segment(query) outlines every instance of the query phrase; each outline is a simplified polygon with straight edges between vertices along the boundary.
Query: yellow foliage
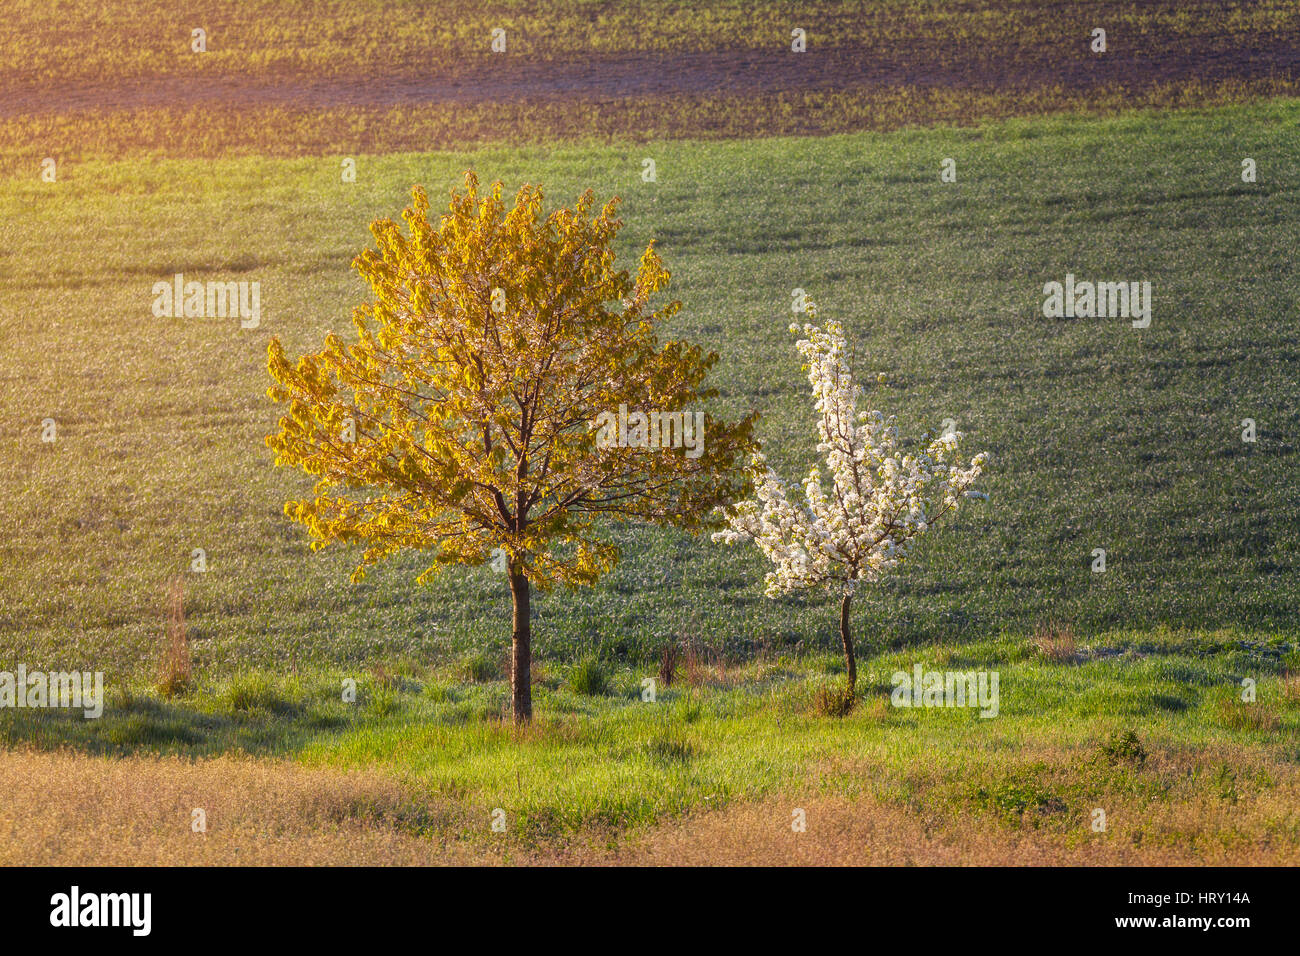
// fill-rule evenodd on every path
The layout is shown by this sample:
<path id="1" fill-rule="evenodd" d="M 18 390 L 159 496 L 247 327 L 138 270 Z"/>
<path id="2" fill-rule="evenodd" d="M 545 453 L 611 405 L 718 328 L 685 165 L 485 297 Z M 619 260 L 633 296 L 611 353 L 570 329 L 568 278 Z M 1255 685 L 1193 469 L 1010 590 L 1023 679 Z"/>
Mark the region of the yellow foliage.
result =
<path id="1" fill-rule="evenodd" d="M 591 424 L 603 413 L 618 409 L 697 410 L 715 394 L 702 383 L 718 356 L 686 342 L 659 343 L 654 328 L 681 309 L 677 300 L 652 310 L 649 301 L 671 278 L 651 242 L 634 276 L 616 270 L 613 241 L 621 225 L 613 199 L 593 216 L 590 189 L 570 208 L 543 215 L 543 190 L 526 184 L 508 209 L 497 182 L 485 196 L 469 172 L 464 193 L 453 192 L 447 212 L 431 223 L 428 196 L 417 185 L 401 226 L 386 218 L 371 224 L 375 245 L 352 263 L 369 284 L 374 300 L 354 310 L 355 343 L 329 333 L 321 350 L 291 362 L 277 339 L 269 345 L 270 398 L 288 407 L 268 441 L 279 465 L 294 466 L 317 478 L 313 498 L 286 504 L 286 515 L 307 527 L 317 548 L 336 541 L 366 544 L 354 580 L 374 563 L 406 547 L 434 552 L 426 577 L 447 564 L 483 564 L 497 547 L 505 550 L 512 571 L 540 586 L 591 583 L 615 565 L 618 549 L 597 535 L 597 518 L 639 519 L 697 530 L 714 507 L 747 494 L 754 414 L 734 424 L 706 417 L 704 450 L 694 458 L 680 448 L 601 447 Z"/>

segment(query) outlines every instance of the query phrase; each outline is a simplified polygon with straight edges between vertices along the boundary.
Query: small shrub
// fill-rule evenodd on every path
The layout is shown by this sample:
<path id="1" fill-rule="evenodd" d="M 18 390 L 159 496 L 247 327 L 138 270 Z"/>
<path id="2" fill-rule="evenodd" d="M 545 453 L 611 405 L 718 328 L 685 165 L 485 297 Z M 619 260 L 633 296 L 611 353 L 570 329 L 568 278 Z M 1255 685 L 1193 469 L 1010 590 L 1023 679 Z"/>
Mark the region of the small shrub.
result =
<path id="1" fill-rule="evenodd" d="M 599 661 L 592 656 L 584 659 L 574 666 L 569 677 L 569 688 L 575 693 L 585 696 L 601 696 L 607 692 L 608 684 L 608 676 Z"/>
<path id="2" fill-rule="evenodd" d="M 258 673 L 239 674 L 226 685 L 222 696 L 225 702 L 232 711 L 245 712 L 256 709 L 272 710 L 279 704 L 272 681 L 264 674 Z"/>
<path id="3" fill-rule="evenodd" d="M 1280 728 L 1280 716 L 1275 708 L 1257 701 L 1249 703 L 1243 701 L 1234 693 L 1216 699 L 1214 706 L 1214 714 L 1218 722 L 1228 729 L 1240 731 L 1271 731 Z"/>
<path id="4" fill-rule="evenodd" d="M 1099 755 L 1106 762 L 1113 766 L 1127 764 L 1139 767 L 1143 765 L 1148 755 L 1135 732 L 1130 729 L 1112 734 L 1108 741 L 1099 747 Z"/>
<path id="5" fill-rule="evenodd" d="M 694 746 L 684 739 L 673 737 L 665 736 L 650 740 L 644 746 L 645 753 L 655 762 L 663 765 L 684 764 L 689 763 L 695 753 Z"/>
<path id="6" fill-rule="evenodd" d="M 1068 625 L 1063 625 L 1048 621 L 1037 626 L 1032 641 L 1032 645 L 1043 660 L 1056 664 L 1071 663 L 1077 661 L 1077 643 L 1072 628 Z"/>
<path id="7" fill-rule="evenodd" d="M 473 683 L 487 683 L 500 679 L 502 675 L 502 669 L 496 656 L 486 651 L 479 651 L 464 659 L 462 663 L 463 671 L 467 680 Z"/>
<path id="8" fill-rule="evenodd" d="M 857 698 L 845 688 L 836 685 L 823 685 L 817 688 L 813 700 L 813 711 L 820 716 L 839 718 L 846 717 L 854 708 Z"/>

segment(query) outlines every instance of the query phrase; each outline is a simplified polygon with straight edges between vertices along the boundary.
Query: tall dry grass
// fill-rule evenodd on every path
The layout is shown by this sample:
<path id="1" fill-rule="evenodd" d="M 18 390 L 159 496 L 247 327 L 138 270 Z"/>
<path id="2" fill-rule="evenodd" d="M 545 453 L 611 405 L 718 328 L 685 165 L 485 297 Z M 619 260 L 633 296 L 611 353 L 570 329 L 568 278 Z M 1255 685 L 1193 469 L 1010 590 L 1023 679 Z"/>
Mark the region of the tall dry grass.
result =
<path id="1" fill-rule="evenodd" d="M 1216 761 L 1237 761 L 1231 801 L 1211 788 L 1177 785 L 1164 800 L 1111 794 L 1102 799 L 1108 818 L 1107 833 L 1092 833 L 1082 811 L 1055 828 L 1009 827 L 987 816 L 957 810 L 940 800 L 918 799 L 911 807 L 882 802 L 863 789 L 856 797 L 810 792 L 739 804 L 650 828 L 621 841 L 594 827 L 545 845 L 528 845 L 486 833 L 488 816 L 437 798 L 418 795 L 390 777 L 370 772 L 344 772 L 260 759 L 97 758 L 66 753 L 0 752 L 0 865 L 421 865 L 502 863 L 561 865 L 1300 865 L 1300 768 L 1275 761 L 1241 766 L 1239 752 L 1225 750 L 1153 756 L 1151 773 L 1188 782 Z M 207 833 L 191 832 L 192 809 L 206 809 Z M 794 833 L 791 813 L 797 807 L 806 811 L 807 831 Z M 1040 763 L 1052 754 L 1033 752 L 1024 759 Z M 457 839 L 477 827 L 484 832 L 477 839 Z"/>
<path id="2" fill-rule="evenodd" d="M 178 575 L 170 582 L 167 605 L 167 621 L 165 629 L 165 640 L 161 657 L 157 687 L 162 696 L 169 699 L 183 693 L 190 688 L 192 680 L 192 660 L 185 617 L 183 579 Z"/>
<path id="3" fill-rule="evenodd" d="M 414 802 L 396 781 L 378 774 L 314 769 L 278 761 L 226 758 L 199 761 L 141 757 L 106 759 L 67 753 L 5 752 L 0 757 L 0 865 L 284 865 L 436 864 L 465 858 L 456 848 L 419 835 L 422 829 L 446 830 L 460 811 L 425 801 Z M 192 831 L 193 809 L 205 810 L 207 832 Z"/>

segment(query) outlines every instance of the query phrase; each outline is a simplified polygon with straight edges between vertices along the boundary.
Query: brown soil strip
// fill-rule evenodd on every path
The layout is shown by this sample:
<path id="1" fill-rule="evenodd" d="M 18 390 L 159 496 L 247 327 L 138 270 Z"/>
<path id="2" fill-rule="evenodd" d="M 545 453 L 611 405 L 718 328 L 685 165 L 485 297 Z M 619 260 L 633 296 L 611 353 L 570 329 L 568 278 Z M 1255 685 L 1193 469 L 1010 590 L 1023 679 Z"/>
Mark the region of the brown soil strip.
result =
<path id="1" fill-rule="evenodd" d="M 1293 38 L 1210 37 L 1148 38 L 1139 44 L 1116 41 L 1104 56 L 1092 55 L 1083 42 L 1066 49 L 1014 43 L 1000 49 L 967 49 L 936 40 L 918 40 L 881 49 L 858 47 L 823 48 L 801 55 L 761 51 L 685 52 L 669 55 L 639 53 L 544 63 L 523 60 L 473 61 L 457 74 L 425 77 L 371 75 L 352 78 L 272 77 L 255 75 L 175 76 L 129 80 L 111 84 L 13 85 L 0 100 L 0 117 L 93 110 L 222 107 L 321 109 L 336 107 L 384 108 L 430 104 L 508 103 L 529 100 L 611 100 L 705 94 L 753 94 L 902 87 L 1017 92 L 1054 86 L 1077 92 L 1119 84 L 1132 91 L 1191 81 L 1213 82 L 1228 79 L 1300 79 L 1300 42 Z"/>

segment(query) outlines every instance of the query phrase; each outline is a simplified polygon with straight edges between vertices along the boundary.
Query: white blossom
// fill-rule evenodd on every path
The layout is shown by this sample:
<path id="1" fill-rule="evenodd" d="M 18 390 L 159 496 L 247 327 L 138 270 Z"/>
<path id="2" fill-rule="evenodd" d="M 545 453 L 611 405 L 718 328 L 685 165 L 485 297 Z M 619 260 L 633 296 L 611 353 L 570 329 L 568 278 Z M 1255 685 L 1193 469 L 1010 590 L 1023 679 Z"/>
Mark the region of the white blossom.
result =
<path id="1" fill-rule="evenodd" d="M 805 360 L 818 416 L 818 452 L 824 454 L 831 484 L 825 487 L 821 469 L 815 465 L 803 483 L 804 503 L 795 504 L 788 499 L 786 486 L 759 453 L 754 458 L 755 498 L 734 505 L 728 516 L 728 529 L 713 534 L 713 540 L 728 543 L 752 541 L 774 564 L 765 579 L 768 596 L 821 586 L 841 594 L 851 594 L 859 581 L 873 582 L 903 562 L 917 541 L 939 518 L 956 511 L 963 497 L 988 498 L 971 488 L 987 461 L 987 454 L 976 455 L 964 468 L 956 460 L 961 434 L 953 431 L 931 440 L 923 450 L 902 451 L 895 419 L 875 410 L 857 411 L 862 394 L 849 368 L 843 331 L 837 322 L 827 322 L 824 329 L 812 324 L 791 324 L 791 331 L 804 333 L 796 346 Z M 815 310 L 809 305 L 809 317 L 815 320 Z"/>

